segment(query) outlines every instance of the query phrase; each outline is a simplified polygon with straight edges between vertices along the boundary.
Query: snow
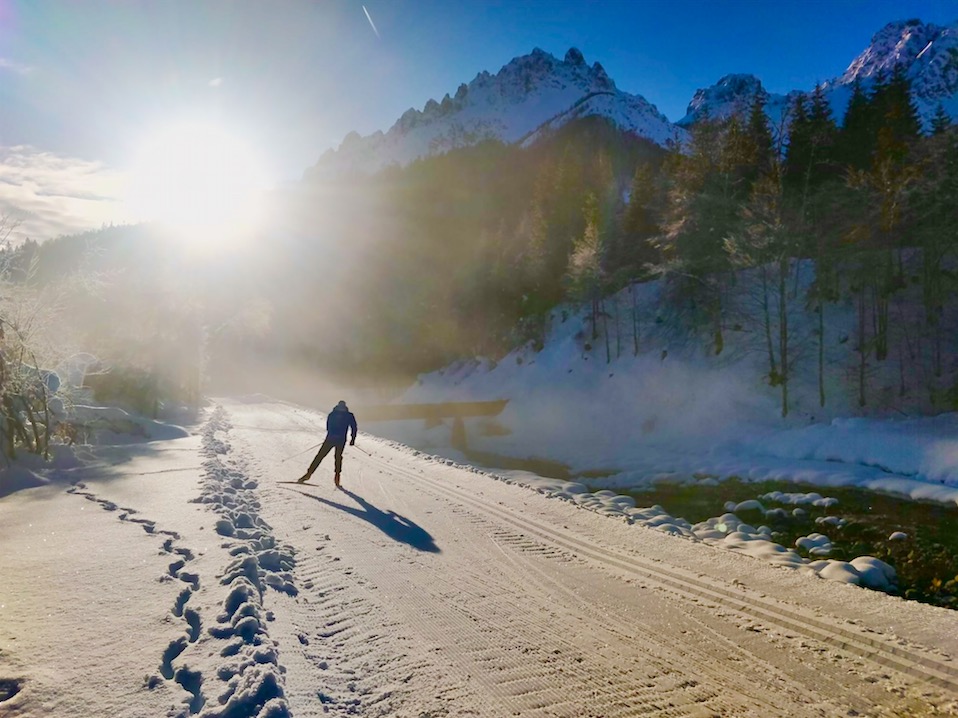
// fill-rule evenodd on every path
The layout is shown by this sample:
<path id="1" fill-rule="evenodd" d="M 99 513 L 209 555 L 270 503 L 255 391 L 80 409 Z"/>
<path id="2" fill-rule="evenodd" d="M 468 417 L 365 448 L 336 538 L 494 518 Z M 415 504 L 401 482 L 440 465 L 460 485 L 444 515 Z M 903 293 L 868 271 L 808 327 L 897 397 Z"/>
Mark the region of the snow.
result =
<path id="1" fill-rule="evenodd" d="M 851 397 L 832 394 L 830 414 L 816 405 L 814 374 L 794 369 L 792 418 L 781 419 L 775 391 L 762 384 L 761 352 L 748 351 L 747 339 L 727 339 L 725 356 L 717 359 L 695 349 L 693 342 L 683 350 L 667 332 L 647 318 L 661 316 L 659 281 L 636 286 L 637 304 L 646 323 L 640 327 L 641 351 L 633 357 L 631 329 L 620 339 L 630 349 L 606 362 L 602 336 L 591 349 L 585 346 L 590 331 L 585 311 L 562 306 L 553 313 L 542 350 L 521 347 L 498 362 L 482 359 L 461 362 L 419 378 L 398 401 L 404 403 L 509 399 L 504 411 L 494 418 L 465 419 L 469 448 L 487 456 L 523 460 L 535 468 L 537 457 L 566 466 L 570 475 L 548 480 L 527 471 L 493 470 L 494 474 L 588 509 L 633 523 L 841 581 L 893 590 L 894 580 L 878 581 L 852 564 L 828 559 L 833 549 L 827 532 L 840 530 L 848 521 L 832 514 L 815 520 L 819 532 L 798 539 L 795 548 L 777 546 L 767 528 L 742 524 L 735 514 L 757 511 L 769 522 L 789 512 L 805 515 L 804 505 L 830 510 L 839 502 L 824 492 L 828 487 L 858 487 L 911 499 L 958 505 L 958 415 L 869 418 L 835 415 L 854 406 Z M 823 492 L 775 491 L 725 506 L 726 514 L 692 526 L 684 518 L 670 516 L 659 506 L 638 508 L 622 491 L 637 493 L 664 483 L 713 486 L 731 477 L 754 482 L 772 480 L 820 486 Z M 451 444 L 451 420 L 427 429 L 416 422 L 377 422 L 371 426 L 379 434 L 461 462 L 469 460 Z M 809 319 L 798 314 L 789 321 L 798 338 Z M 844 357 L 837 351 L 828 359 L 838 373 Z M 840 307 L 830 310 L 840 333 L 843 319 Z M 615 301 L 631 306 L 628 288 Z"/>
<path id="2" fill-rule="evenodd" d="M 845 647 L 851 620 L 864 622 L 862 645 L 878 640 L 914 651 L 907 660 L 949 676 L 941 657 L 958 652 L 958 614 L 898 599 L 895 568 L 871 555 L 833 559 L 832 537 L 846 523 L 830 487 L 855 486 L 948 503 L 958 501 L 958 416 L 848 418 L 841 398 L 817 421 L 801 407 L 810 379 L 796 373 L 794 416 L 782 420 L 774 391 L 761 384 L 761 362 L 741 338 L 730 337 L 724 357 L 708 356 L 663 329 L 656 306 L 662 287 L 654 282 L 634 288 L 649 320 L 640 325 L 641 350 L 605 361 L 603 346 L 586 349 L 587 322 L 573 306 L 557 309 L 541 352 L 523 346 L 500 361 L 468 360 L 421 378 L 401 399 L 406 402 L 508 398 L 502 415 L 467 420 L 469 447 L 503 457 L 564 462 L 569 475 L 562 479 L 527 470 L 476 470 L 451 443 L 451 426 L 385 421 L 360 428 L 418 448 L 360 435 L 364 450 L 348 452 L 343 492 L 333 492 L 325 464 L 317 487 L 280 488 L 273 482 L 298 475 L 323 424 L 324 416 L 256 394 L 214 405 L 197 423 L 178 426 L 111 407 L 77 406 L 84 444 L 55 447 L 49 461 L 23 455 L 0 475 L 0 706 L 18 716 L 155 715 L 239 718 L 369 710 L 370 715 L 466 714 L 477 705 L 489 716 L 541 704 L 541 694 L 505 699 L 482 682 L 493 659 L 520 682 L 548 681 L 529 672 L 527 657 L 546 644 L 564 681 L 578 670 L 571 649 L 584 645 L 622 645 L 623 635 L 604 635 L 610 624 L 636 626 L 656 615 L 655 626 L 619 658 L 592 651 L 574 700 L 594 700 L 589 677 L 641 660 L 656 642 L 689 655 L 706 654 L 716 634 L 752 630 L 769 616 L 733 591 L 747 590 L 816 617 L 796 643 L 763 649 L 749 658 L 763 675 L 795 670 L 787 652 L 803 650 L 824 631 Z M 769 491 L 719 508 L 720 514 L 695 523 L 641 500 L 642 491 L 663 483 L 712 488 L 731 477 L 813 484 L 820 490 Z M 748 687 L 729 677 L 720 656 L 689 669 L 726 703 L 710 706 L 718 714 L 747 715 L 756 689 L 765 705 L 775 686 Z M 783 546 L 766 523 L 813 508 L 829 509 L 809 533 Z M 735 610 L 698 613 L 704 633 L 680 631 L 704 590 L 708 602 L 726 594 Z M 861 679 L 831 708 L 825 715 L 845 715 L 875 678 L 858 664 L 852 672 Z M 675 584 L 676 576 L 697 577 L 695 587 L 659 596 L 647 587 Z M 643 561 L 640 571 L 620 575 L 626 558 Z M 729 642 L 740 652 L 753 644 L 743 639 Z M 797 630 L 791 617 L 774 631 Z M 865 708 L 890 701 L 887 690 Z M 671 690 L 660 684 L 650 702 Z M 735 624 L 739 610 L 753 617 Z M 909 541 L 901 531 L 888 540 Z"/>
<path id="3" fill-rule="evenodd" d="M 590 707 L 600 713 L 629 702 L 636 711 L 667 701 L 742 716 L 772 700 L 803 716 L 806 709 L 772 682 L 743 682 L 721 664 L 725 648 L 712 646 L 718 632 L 764 675 L 796 670 L 790 650 L 818 662 L 813 681 L 792 675 L 823 715 L 845 715 L 851 706 L 902 707 L 896 694 L 946 707 L 947 701 L 890 669 L 843 660 L 833 669 L 832 649 L 808 650 L 794 623 L 764 649 L 746 636 L 769 630 L 761 620 L 737 618 L 753 599 L 735 598 L 736 612 L 695 608 L 699 599 L 681 598 L 692 614 L 676 613 L 676 594 L 651 591 L 592 565 L 597 547 L 611 544 L 719 587 L 751 585 L 780 599 L 813 601 L 818 622 L 840 634 L 860 619 L 872 641 L 899 641 L 937 666 L 942 654 L 957 648 L 953 613 L 878 594 L 846 596 L 826 589 L 837 581 L 890 591 L 895 571 L 875 558 L 810 562 L 771 541 L 769 527 L 747 525 L 731 512 L 694 526 L 657 506 L 643 507 L 633 497 L 521 471 L 489 473 L 361 434 L 362 453 L 348 452 L 344 491 L 333 491 L 327 466 L 321 466 L 320 487 L 278 488 L 274 481 L 298 470 L 286 462 L 322 431 L 323 415 L 259 397 L 245 397 L 208 410 L 194 426 L 166 428 L 172 438 L 147 439 L 135 427 L 163 424 L 104 409 L 91 414 L 122 419 L 133 432 L 115 443 L 61 448 L 52 462 L 24 462 L 43 485 L 23 481 L 0 500 L 0 710 L 19 716 L 155 715 L 236 718 L 323 714 L 394 715 L 536 714 L 554 699 L 578 715 Z M 576 561 L 527 537 L 528 531 L 572 535 L 584 551 Z M 808 505 L 829 497 L 813 494 L 781 494 L 784 505 Z M 635 666 L 647 666 L 648 695 L 633 693 Z M 672 660 L 671 650 L 686 641 L 680 652 L 703 656 L 686 669 Z M 526 524 L 517 531 L 496 523 L 498 511 Z M 495 685 L 530 685 L 530 694 L 502 692 Z M 466 503 L 441 498 L 450 490 L 470 493 Z M 879 672 L 898 693 L 872 687 Z M 702 695 L 680 679 L 687 673 L 705 687 Z M 594 691 L 594 675 L 611 676 L 601 693 Z M 762 509 L 772 496 L 742 505 L 741 510 Z M 661 682 L 652 668 L 662 660 L 670 666 Z M 560 698 L 551 698 L 551 676 L 561 680 Z M 679 629 L 696 621 L 707 628 L 702 634 Z M 832 578 L 813 585 L 800 576 Z M 641 614 L 622 613 L 635 600 Z M 817 688 L 823 676 L 830 694 Z"/>
<path id="4" fill-rule="evenodd" d="M 467 85 L 463 83 L 453 98 L 447 94 L 441 103 L 430 99 L 420 111 L 409 109 L 386 133 L 380 132 L 364 137 L 351 133 L 336 150 L 327 152 L 309 173 L 318 174 L 336 169 L 365 172 L 373 172 L 393 164 L 406 165 L 418 158 L 472 145 L 489 138 L 508 143 L 526 144 L 578 117 L 597 115 L 607 117 L 620 127 L 663 145 L 682 136 L 684 131 L 674 126 L 645 98 L 620 91 L 598 63 L 588 66 L 581 53 L 573 47 L 562 61 L 539 49 L 510 61 L 495 75 L 481 72 Z"/>
<path id="5" fill-rule="evenodd" d="M 901 64 L 912 85 L 912 95 L 925 127 L 929 127 L 939 105 L 954 119 L 958 119 L 958 70 L 952 58 L 958 49 L 958 23 L 943 27 L 918 21 L 891 22 L 874 35 L 870 44 L 849 65 L 843 74 L 821 84 L 824 95 L 836 120 L 841 123 L 848 105 L 854 80 L 858 79 L 866 91 L 871 87 L 877 74 L 883 71 L 887 77 Z M 728 75 L 711 86 L 697 91 L 690 102 L 686 115 L 676 123 L 685 127 L 706 116 L 723 119 L 735 113 L 745 113 L 756 91 L 764 93 L 767 99 L 766 110 L 773 128 L 779 128 L 799 89 L 786 94 L 766 93 L 760 81 L 752 75 Z M 801 88 L 801 92 L 810 93 L 813 88 Z"/>

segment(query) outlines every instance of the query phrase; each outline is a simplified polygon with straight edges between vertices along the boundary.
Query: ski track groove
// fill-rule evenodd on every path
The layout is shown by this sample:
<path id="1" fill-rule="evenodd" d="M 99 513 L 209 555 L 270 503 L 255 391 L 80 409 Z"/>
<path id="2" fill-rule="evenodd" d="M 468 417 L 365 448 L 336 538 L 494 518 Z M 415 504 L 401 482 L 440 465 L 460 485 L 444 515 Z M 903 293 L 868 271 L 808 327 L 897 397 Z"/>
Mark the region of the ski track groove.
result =
<path id="1" fill-rule="evenodd" d="M 868 636 L 806 616 L 797 608 L 762 600 L 749 591 L 707 584 L 676 569 L 547 525 L 443 479 L 443 464 L 462 472 L 454 463 L 369 437 L 371 445 L 406 454 L 402 459 L 429 462 L 427 470 L 409 468 L 378 453 L 356 459 L 355 486 L 373 481 L 393 508 L 410 509 L 402 493 L 416 490 L 419 510 L 425 498 L 437 504 L 429 519 L 442 525 L 443 544 L 484 540 L 489 543 L 472 547 L 478 560 L 489 549 L 506 558 L 491 569 L 489 561 L 457 563 L 456 573 L 444 574 L 441 555 L 424 557 L 409 546 L 379 553 L 377 547 L 395 547 L 396 539 L 371 532 L 366 524 L 321 507 L 320 517 L 338 517 L 330 526 L 343 534 L 299 555 L 295 576 L 309 610 L 293 620 L 303 629 L 292 645 L 322 678 L 321 709 L 309 714 L 406 715 L 402 709 L 423 696 L 411 696 L 402 686 L 415 684 L 417 671 L 436 681 L 431 693 L 464 715 L 463 705 L 473 706 L 475 715 L 567 716 L 571 718 L 630 716 L 780 716 L 786 699 L 790 716 L 844 716 L 851 705 L 873 715 L 891 715 L 903 703 L 884 705 L 881 685 L 860 699 L 853 692 L 866 689 L 878 665 L 903 651 L 880 635 Z M 622 591 L 646 590 L 660 597 L 658 615 L 646 618 L 618 605 L 607 614 L 587 600 L 589 574 L 603 573 Z M 656 620 L 681 619 L 693 639 L 673 645 L 657 633 Z M 388 674 L 396 692 L 367 686 L 361 676 L 371 668 Z M 787 652 L 808 641 L 809 668 L 794 669 Z M 841 660 L 851 666 L 846 678 L 833 669 L 817 674 L 814 666 Z M 327 497 L 328 467 L 322 467 L 324 477 L 302 494 Z M 890 667 L 929 682 L 927 669 L 913 673 L 898 660 Z M 300 690 L 293 705 L 314 705 L 317 697 Z M 780 648 L 781 659 L 758 658 L 771 645 Z M 550 564 L 563 565 L 562 581 L 553 578 Z M 290 415 L 278 410 L 275 415 L 288 427 Z M 380 612 L 384 626 L 367 626 Z M 743 634 L 756 648 L 742 649 Z M 413 567 L 428 581 L 410 578 Z M 318 417 L 308 429 L 321 434 Z M 535 599 L 528 608 L 522 604 L 526 594 Z M 460 531 L 457 523 L 474 527 L 472 532 Z M 255 443 L 258 434 L 242 435 Z M 614 587 L 603 594 L 615 599 Z M 264 447 L 277 440 L 263 437 Z M 404 655 L 396 645 L 410 647 Z"/>
<path id="2" fill-rule="evenodd" d="M 527 643 L 518 649 L 497 647 L 491 650 L 484 644 L 477 644 L 474 658 L 486 671 L 498 676 L 496 684 L 506 697 L 519 700 L 521 707 L 579 716 L 584 705 L 565 712 L 562 707 L 574 705 L 566 695 L 568 691 L 562 684 L 572 676 L 585 685 L 596 672 L 578 644 L 555 636 L 552 643 L 562 646 L 565 653 L 577 655 L 581 668 L 566 668 L 559 685 L 547 657 L 538 657 L 532 666 L 525 659 L 539 651 L 535 647 L 539 637 L 552 632 L 552 622 L 531 618 L 523 625 L 517 626 L 508 620 L 504 622 L 493 616 L 471 617 L 473 623 L 483 622 L 491 633 L 513 634 Z M 500 544 L 536 558 L 545 557 L 567 562 L 575 559 L 566 551 L 544 547 L 517 533 L 500 528 L 454 505 L 450 508 L 452 514 L 477 526 L 494 541 L 507 560 L 516 564 L 515 581 L 522 582 L 527 593 L 537 584 L 530 574 L 531 563 L 518 563 Z M 654 682 L 654 688 L 643 693 L 637 693 L 631 676 L 624 674 L 604 684 L 594 684 L 590 698 L 591 709 L 604 716 L 631 714 L 637 698 L 647 703 L 651 695 L 668 694 L 672 687 Z M 647 649 L 658 643 L 656 663 L 661 675 L 668 675 L 680 668 L 668 658 L 670 647 L 659 644 L 653 631 L 648 631 L 643 638 Z M 725 698 L 714 691 L 704 696 L 692 696 L 692 703 L 712 702 L 717 708 L 730 714 L 735 711 Z M 628 664 L 627 658 L 614 651 L 607 651 L 608 665 Z M 593 608 L 580 598 L 568 591 L 570 598 L 591 613 Z M 540 590 L 544 604 L 555 600 L 555 592 Z M 762 700 L 741 696 L 745 704 L 763 704 Z M 728 684 L 734 684 L 735 673 L 728 671 L 725 676 Z M 621 635 L 609 637 L 619 640 L 634 640 L 634 636 Z M 450 596 L 438 595 L 435 602 L 450 601 Z M 774 705 L 764 704 L 764 714 L 774 710 Z M 681 709 L 675 708 L 672 715 L 688 715 Z M 694 658 L 685 657 L 685 663 L 699 663 Z M 511 685 L 524 685 L 523 690 L 514 690 Z M 497 593 L 507 592 L 510 581 L 503 590 Z M 574 613 L 569 620 L 576 620 Z"/>
<path id="3" fill-rule="evenodd" d="M 534 563 L 512 555 L 500 547 L 504 560 L 514 565 L 517 572 L 531 579 L 526 586 L 539 590 L 545 600 L 555 600 L 556 596 L 562 596 L 564 605 L 568 607 L 575 606 L 579 613 L 590 615 L 595 620 L 601 620 L 591 603 L 561 583 L 552 579 Z M 664 646 L 654 630 L 645 625 L 642 638 L 649 653 L 654 648 L 664 674 L 675 669 L 674 664 L 675 647 Z M 635 639 L 635 630 L 641 627 L 638 622 L 633 621 L 628 624 L 633 631 L 625 632 L 617 629 L 615 625 L 606 626 L 606 630 L 619 640 L 629 641 Z M 702 687 L 698 693 L 705 691 L 707 695 L 695 695 L 693 701 L 699 703 L 720 701 L 719 692 Z M 702 662 L 694 656 L 682 655 L 684 665 L 698 665 Z M 569 561 L 569 555 L 560 551 L 551 551 L 547 554 L 552 558 L 559 557 Z M 686 681 L 678 687 L 685 689 L 700 685 L 694 681 Z M 500 530 L 492 534 L 496 541 L 496 534 L 513 537 Z M 636 693 L 636 697 L 645 698 L 647 691 Z M 526 542 L 512 541 L 513 545 L 522 545 Z M 617 663 L 627 663 L 622 656 Z M 704 671 L 707 667 L 703 665 L 699 668 Z"/>
<path id="4" fill-rule="evenodd" d="M 646 624 L 643 639 L 648 650 L 653 643 L 657 647 L 660 656 L 674 657 L 678 650 L 682 666 L 695 665 L 701 671 L 715 674 L 721 667 L 721 659 L 741 649 L 737 644 L 708 625 L 693 611 L 683 612 L 683 620 L 694 621 L 701 636 L 691 643 L 706 647 L 706 651 L 713 659 L 711 668 L 697 656 L 683 653 L 676 647 L 662 644 L 653 627 Z M 514 564 L 522 575 L 535 574 L 535 583 L 543 587 L 545 598 L 561 596 L 567 606 L 576 605 L 580 612 L 593 615 L 597 620 L 601 620 L 591 603 L 559 582 L 552 579 L 534 563 L 512 555 L 500 547 L 504 559 Z M 790 689 L 788 693 L 794 697 L 801 696 L 802 688 L 777 667 L 766 665 L 765 669 L 774 673 L 775 682 Z M 631 632 L 620 631 L 615 625 L 607 625 L 606 629 L 622 641 L 636 640 L 634 630 L 642 625 L 642 621 L 634 618 L 628 622 Z M 511 545 L 526 547 L 526 540 L 518 541 L 513 534 L 499 529 L 491 529 L 493 538 L 505 537 Z M 570 554 L 559 550 L 544 552 L 552 558 L 570 559 Z M 718 694 L 713 690 L 702 701 L 718 700 Z M 737 671 L 725 671 L 725 679 L 734 680 Z M 698 686 L 693 680 L 691 685 Z M 701 690 L 710 690 L 702 686 Z"/>
<path id="5" fill-rule="evenodd" d="M 716 693 L 690 696 L 667 677 L 676 669 L 666 665 L 655 675 L 660 678 L 643 691 L 636 687 L 635 677 L 625 672 L 609 682 L 611 686 L 592 680 L 602 667 L 589 660 L 587 653 L 572 642 L 554 638 L 566 653 L 578 654 L 582 665 L 576 668 L 564 667 L 565 674 L 561 675 L 553 655 L 544 654 L 538 645 L 542 636 L 554 633 L 553 621 L 532 616 L 519 623 L 506 616 L 497 617 L 494 613 L 475 611 L 462 600 L 459 588 L 440 581 L 428 586 L 405 586 L 402 578 L 390 582 L 386 572 L 377 571 L 378 585 L 388 595 L 418 596 L 404 617 L 416 633 L 436 642 L 449 644 L 443 649 L 442 660 L 457 666 L 461 675 L 477 675 L 483 690 L 494 699 L 483 715 L 521 714 L 525 715 L 602 716 L 633 715 L 637 699 L 647 704 L 656 695 L 667 694 L 666 702 L 689 703 L 689 709 L 667 706 L 663 715 L 685 716 L 694 714 L 694 707 L 710 701 L 722 714 L 731 715 L 744 704 L 749 708 L 739 715 L 768 715 L 772 707 L 747 698 L 737 704 Z M 501 586 L 490 586 L 480 574 L 471 574 L 466 583 L 477 582 L 497 597 L 508 593 L 512 580 Z M 588 696 L 570 694 L 567 685 L 573 679 L 581 685 L 592 683 Z M 528 549 L 535 548 L 529 540 L 512 534 L 513 543 Z M 489 642 L 489 636 L 513 636 L 511 643 Z M 546 552 L 568 558 L 561 551 Z"/>
<path id="6" fill-rule="evenodd" d="M 686 600 L 702 601 L 701 586 L 687 584 L 682 576 L 677 582 L 675 573 L 658 567 L 641 566 L 642 571 L 636 571 L 616 552 L 603 548 L 581 539 L 565 540 L 560 532 L 504 510 L 491 503 L 412 470 L 399 468 L 391 463 L 378 460 L 379 464 L 394 474 L 401 474 L 400 478 L 409 479 L 428 486 L 442 495 L 478 510 L 484 515 L 490 516 L 558 546 L 560 557 L 564 558 L 562 551 L 580 552 L 608 568 L 621 570 L 624 565 L 635 578 L 647 582 L 653 589 L 661 592 L 678 593 Z M 796 632 L 817 641 L 823 637 L 822 622 L 816 621 L 810 628 L 795 619 L 789 610 L 784 622 L 763 605 L 756 605 L 747 598 L 737 594 L 734 601 L 715 600 L 715 595 L 705 595 L 715 605 L 764 623 L 770 623 L 780 630 Z M 793 681 L 771 666 L 766 667 L 771 670 L 773 681 L 784 683 L 788 693 L 799 693 Z M 507 543 L 518 548 L 522 553 L 529 553 L 527 540 L 513 536 L 507 531 L 497 535 L 504 536 Z M 887 667 L 903 666 L 906 673 L 927 681 L 929 677 L 925 671 L 908 671 L 909 664 L 888 666 L 886 653 L 877 662 Z M 849 647 L 848 640 L 828 641 L 829 634 L 825 633 L 826 642 L 841 650 Z M 726 685 L 734 685 L 736 671 L 728 671 L 730 680 Z M 861 651 L 862 657 L 869 659 L 874 656 L 874 651 Z M 897 654 L 902 650 L 897 646 L 890 646 L 892 656 Z M 708 673 L 716 674 L 716 665 L 708 665 Z M 720 600 L 722 593 L 716 592 Z M 714 629 L 708 629 L 714 635 Z"/>
<path id="7" fill-rule="evenodd" d="M 403 473 L 406 478 L 426 484 L 448 497 L 488 514 L 517 528 L 574 553 L 580 553 L 609 567 L 626 570 L 667 590 L 679 592 L 686 597 L 694 596 L 762 621 L 776 625 L 781 629 L 798 632 L 813 640 L 825 642 L 838 649 L 849 651 L 869 660 L 936 685 L 958 692 L 958 667 L 908 649 L 874 633 L 866 634 L 804 616 L 794 609 L 776 605 L 752 595 L 745 588 L 735 591 L 704 582 L 639 557 L 596 545 L 585 539 L 564 535 L 562 531 L 523 516 L 518 516 L 482 499 L 416 472 L 390 465 L 390 471 Z"/>

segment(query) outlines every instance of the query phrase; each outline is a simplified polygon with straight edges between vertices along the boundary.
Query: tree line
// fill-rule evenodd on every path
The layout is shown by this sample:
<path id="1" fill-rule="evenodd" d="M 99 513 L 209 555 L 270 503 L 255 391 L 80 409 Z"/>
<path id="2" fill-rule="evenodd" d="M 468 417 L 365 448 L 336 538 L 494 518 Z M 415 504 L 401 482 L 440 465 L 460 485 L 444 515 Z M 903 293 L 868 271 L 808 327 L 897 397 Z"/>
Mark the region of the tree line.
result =
<path id="1" fill-rule="evenodd" d="M 115 366 L 128 364 L 145 378 L 165 367 L 178 393 L 197 396 L 197 378 L 238 357 L 255 356 L 323 372 L 414 375 L 469 355 L 501 356 L 520 343 L 542 344 L 549 317 L 561 303 L 582 307 L 588 322 L 584 344 L 607 359 L 644 350 L 641 326 L 666 322 L 721 358 L 743 334 L 762 358 L 764 380 L 779 393 L 783 415 L 792 410 L 794 380 L 800 371 L 817 375 L 818 404 L 825 407 L 838 390 L 851 391 L 862 408 L 888 405 L 887 387 L 875 377 L 900 374 L 900 394 L 922 392 L 909 402 L 933 411 L 958 406 L 953 366 L 954 286 L 958 240 L 958 133 L 942 110 L 923 128 L 902 70 L 856 85 L 840 122 L 820 89 L 796 96 L 776 127 L 770 124 L 761 94 L 753 97 L 745 115 L 700 121 L 680 145 L 663 149 L 598 117 L 577 119 L 526 148 L 490 141 L 370 175 L 317 174 L 276 195 L 272 224 L 245 265 L 237 253 L 218 258 L 208 278 L 184 272 L 172 246 L 143 228 L 118 228 L 26 247 L 6 259 L 9 279 L 25 264 L 36 264 L 40 284 L 88 264 L 96 279 L 68 303 L 88 317 L 76 346 L 98 352 L 90 342 L 106 346 Z M 661 307 L 639 306 L 636 287 L 661 279 Z"/>
<path id="2" fill-rule="evenodd" d="M 732 329 L 751 332 L 765 357 L 767 383 L 780 391 L 782 414 L 788 414 L 796 361 L 817 363 L 818 404 L 828 404 L 829 341 L 847 343 L 856 361 L 841 369 L 861 408 L 878 404 L 870 379 L 896 365 L 902 393 L 916 389 L 904 376 L 918 373 L 925 408 L 949 408 L 957 399 L 947 358 L 955 262 L 958 138 L 943 109 L 923 128 L 904 71 L 898 70 L 855 85 L 843 117 L 835 118 L 823 88 L 795 96 L 778 126 L 771 126 L 761 94 L 752 98 L 746 114 L 697 122 L 681 145 L 662 150 L 595 117 L 577 121 L 524 150 L 491 142 L 356 179 L 337 209 L 341 219 L 336 241 L 363 260 L 358 268 L 362 311 L 356 322 L 359 335 L 340 332 L 356 361 L 402 362 L 412 371 L 432 368 L 464 354 L 500 355 L 523 340 L 542 341 L 546 316 L 561 302 L 585 306 L 592 345 L 604 338 L 607 358 L 622 350 L 623 337 L 608 327 L 640 323 L 610 297 L 636 283 L 662 277 L 670 309 L 719 356 Z M 846 338 L 830 319 L 852 305 L 856 318 L 853 335 Z M 802 312 L 812 312 L 816 326 L 809 337 L 796 337 L 791 322 Z M 919 294 L 921 311 L 916 316 L 909 296 Z M 377 217 L 373 227 L 356 217 Z M 637 330 L 629 338 L 637 353 Z"/>

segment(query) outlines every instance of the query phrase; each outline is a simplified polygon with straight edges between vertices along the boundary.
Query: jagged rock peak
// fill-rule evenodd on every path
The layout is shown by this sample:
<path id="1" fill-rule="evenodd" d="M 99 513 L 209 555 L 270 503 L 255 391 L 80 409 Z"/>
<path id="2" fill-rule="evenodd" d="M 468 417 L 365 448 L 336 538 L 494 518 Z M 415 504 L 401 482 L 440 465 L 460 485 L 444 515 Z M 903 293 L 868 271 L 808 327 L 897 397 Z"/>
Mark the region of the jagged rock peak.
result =
<path id="1" fill-rule="evenodd" d="M 723 77 L 714 85 L 696 91 L 688 106 L 686 116 L 676 124 L 689 125 L 705 118 L 722 119 L 734 113 L 740 113 L 751 104 L 756 95 L 760 95 L 763 99 L 767 99 L 768 95 L 760 80 L 752 74 L 730 74 Z"/>
<path id="2" fill-rule="evenodd" d="M 870 44 L 859 56 L 854 59 L 837 83 L 851 83 L 855 78 L 868 79 L 880 71 L 890 73 L 898 64 L 908 68 L 930 51 L 936 43 L 946 40 L 949 36 L 952 41 L 958 34 L 958 23 L 947 28 L 915 19 L 889 23 L 874 35 Z"/>
<path id="3" fill-rule="evenodd" d="M 587 64 L 582 52 L 573 47 L 560 59 L 540 48 L 533 49 L 529 54 L 513 58 L 495 74 L 480 71 L 470 83 L 460 85 L 454 94 L 446 94 L 441 101 L 429 99 L 420 110 L 412 108 L 406 111 L 387 132 L 343 143 L 338 150 L 324 155 L 314 174 L 342 168 L 352 171 L 373 171 L 391 164 L 404 165 L 418 158 L 442 153 L 488 140 L 529 145 L 575 119 L 591 116 L 605 117 L 623 131 L 631 132 L 663 146 L 683 134 L 643 97 L 619 91 L 600 63 Z"/>
<path id="4" fill-rule="evenodd" d="M 583 66 L 586 65 L 584 57 L 580 50 L 572 46 L 567 52 L 565 56 L 564 61 L 568 64 Z"/>
<path id="5" fill-rule="evenodd" d="M 421 111 L 410 108 L 396 122 L 395 127 L 402 131 L 408 131 L 424 122 L 430 122 L 460 110 L 470 104 L 472 95 L 492 92 L 494 96 L 506 101 L 516 101 L 525 96 L 560 86 L 576 87 L 583 94 L 598 92 L 614 92 L 617 88 L 600 63 L 596 62 L 589 68 L 583 55 L 577 48 L 570 48 L 562 61 L 537 46 L 529 54 L 514 58 L 493 75 L 486 71 L 481 72 L 468 84 L 460 85 L 454 97 L 446 96 L 441 103 L 433 99 L 428 100 Z"/>

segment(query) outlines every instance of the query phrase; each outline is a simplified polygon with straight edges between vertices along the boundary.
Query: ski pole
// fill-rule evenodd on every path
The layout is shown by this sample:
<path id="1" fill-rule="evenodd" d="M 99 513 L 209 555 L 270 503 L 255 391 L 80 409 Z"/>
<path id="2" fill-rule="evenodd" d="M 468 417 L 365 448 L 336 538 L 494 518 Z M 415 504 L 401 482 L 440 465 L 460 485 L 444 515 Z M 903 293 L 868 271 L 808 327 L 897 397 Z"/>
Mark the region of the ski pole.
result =
<path id="1" fill-rule="evenodd" d="M 372 457 L 371 456 L 371 454 L 358 446 L 354 444 L 352 446 L 368 456 Z"/>
<path id="2" fill-rule="evenodd" d="M 321 445 L 322 441 L 312 446 L 282 460 L 281 463 L 283 463 L 291 459 L 299 456 L 307 452 L 317 448 Z"/>

